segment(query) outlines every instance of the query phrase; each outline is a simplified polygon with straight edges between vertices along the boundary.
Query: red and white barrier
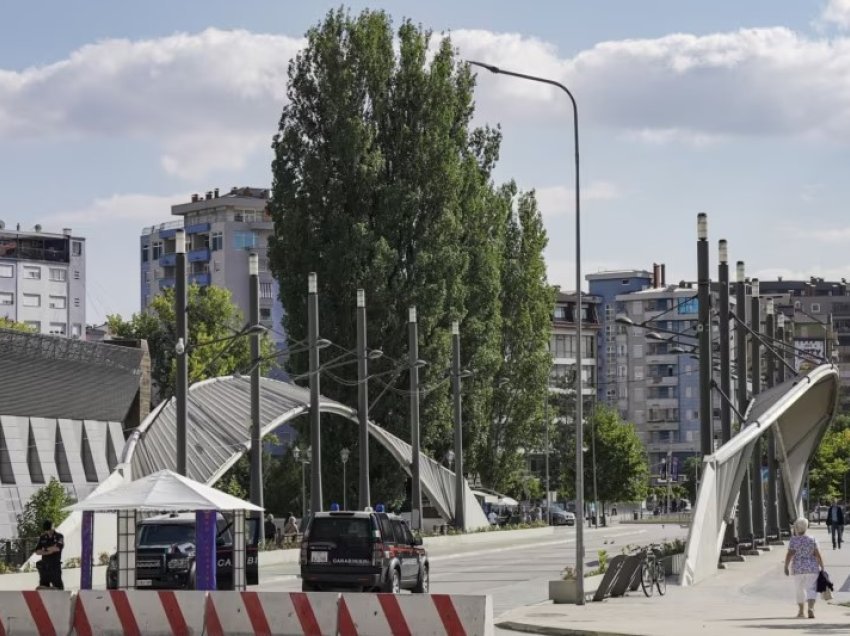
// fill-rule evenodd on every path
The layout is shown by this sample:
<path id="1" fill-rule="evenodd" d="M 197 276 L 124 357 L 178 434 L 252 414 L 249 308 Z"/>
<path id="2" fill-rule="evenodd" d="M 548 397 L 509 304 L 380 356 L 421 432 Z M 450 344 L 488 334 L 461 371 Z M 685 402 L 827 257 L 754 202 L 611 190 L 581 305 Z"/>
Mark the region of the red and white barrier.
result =
<path id="1" fill-rule="evenodd" d="M 64 636 L 69 631 L 72 599 L 71 593 L 58 590 L 42 590 L 38 591 L 0 591 L 0 636 Z"/>
<path id="2" fill-rule="evenodd" d="M 181 636 L 201 635 L 203 631 L 206 591 L 139 590 L 133 591 L 114 590 L 110 591 L 96 591 L 82 590 L 78 593 L 73 618 L 74 633 L 80 636 Z"/>
<path id="3" fill-rule="evenodd" d="M 335 593 L 267 592 L 222 592 L 209 592 L 206 611 L 205 629 L 207 636 L 316 636 L 337 634 L 337 603 L 339 595 Z"/>
<path id="4" fill-rule="evenodd" d="M 359 594 L 342 594 L 339 603 L 339 636 L 440 636 L 491 636 L 493 632 L 493 614 L 491 597 L 436 594 L 425 595 Z"/>

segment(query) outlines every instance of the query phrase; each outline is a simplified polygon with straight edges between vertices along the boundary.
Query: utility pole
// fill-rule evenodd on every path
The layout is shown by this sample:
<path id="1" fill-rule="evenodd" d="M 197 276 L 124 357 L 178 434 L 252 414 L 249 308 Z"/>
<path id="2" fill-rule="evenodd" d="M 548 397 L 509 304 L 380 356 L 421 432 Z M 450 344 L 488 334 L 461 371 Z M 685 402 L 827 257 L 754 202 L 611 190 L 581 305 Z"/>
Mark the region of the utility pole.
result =
<path id="1" fill-rule="evenodd" d="M 720 402 L 721 428 L 721 443 L 726 444 L 731 438 L 731 405 L 727 399 L 731 399 L 730 356 L 730 350 L 729 307 L 730 303 L 729 282 L 728 251 L 727 240 L 721 239 L 718 243 L 719 316 L 720 374 L 720 385 L 723 396 Z M 726 528 L 724 543 L 733 546 L 736 542 L 735 522 L 731 521 Z"/>
<path id="2" fill-rule="evenodd" d="M 711 342 L 709 260 L 707 234 L 707 215 L 699 212 L 697 219 L 698 240 L 697 245 L 698 273 L 698 333 L 699 351 L 700 433 L 701 455 L 705 457 L 713 454 L 713 434 L 711 400 L 711 373 L 712 361 Z"/>
<path id="3" fill-rule="evenodd" d="M 777 493 L 780 540 L 782 539 L 786 529 L 792 521 L 789 516 L 789 512 L 784 475 L 780 472 L 777 476 Z M 783 313 L 779 312 L 777 315 L 777 340 L 786 345 L 786 328 L 785 330 L 786 319 Z M 785 364 L 778 364 L 778 381 L 781 383 L 787 379 L 787 370 Z M 783 358 L 787 360 L 788 354 L 787 348 L 783 346 L 778 348 Z"/>
<path id="4" fill-rule="evenodd" d="M 736 323 L 736 336 L 737 400 L 738 410 L 742 415 L 746 413 L 747 403 L 747 361 L 746 340 L 747 336 L 745 327 L 747 314 L 745 265 L 743 261 L 738 261 L 736 269 L 736 311 L 738 319 Z M 753 550 L 755 549 L 752 520 L 751 479 L 749 468 L 745 473 L 742 482 L 739 495 L 738 512 L 738 527 L 739 539 L 743 538 L 751 541 Z M 744 427 L 744 421 L 739 421 L 738 425 L 739 429 Z"/>
<path id="5" fill-rule="evenodd" d="M 250 498 L 252 503 L 263 509 L 264 503 L 262 477 L 262 446 L 260 400 L 260 335 L 259 330 L 260 320 L 259 297 L 259 259 L 257 253 L 250 253 L 249 258 L 249 299 L 250 323 L 255 331 L 250 337 L 250 352 L 252 364 L 250 384 L 251 420 L 250 478 Z M 260 518 L 260 513 L 256 513 L 255 517 Z"/>
<path id="6" fill-rule="evenodd" d="M 370 493 L 369 439 L 368 424 L 369 415 L 368 388 L 368 361 L 365 289 L 358 289 L 356 302 L 357 360 L 358 396 L 359 450 L 359 509 L 363 510 L 370 505 L 371 498 Z"/>
<path id="7" fill-rule="evenodd" d="M 320 386 L 319 367 L 320 363 L 318 343 L 319 335 L 319 327 L 317 283 L 317 277 L 315 271 L 308 274 L 308 327 L 310 415 L 311 461 L 311 512 L 314 514 L 323 510 L 322 479 L 321 471 L 322 463 L 319 400 L 320 396 Z"/>
<path id="8" fill-rule="evenodd" d="M 420 530 L 422 526 L 421 514 L 422 510 L 420 462 L 420 434 L 419 411 L 419 376 L 417 311 L 415 306 L 410 306 L 408 328 L 409 341 L 410 409 L 410 417 L 412 456 L 411 525 L 414 530 Z"/>
<path id="9" fill-rule="evenodd" d="M 752 484 L 753 530 L 757 541 L 765 542 L 764 500 L 762 472 L 762 446 L 761 437 L 754 442 L 751 464 Z M 757 278 L 753 278 L 751 284 L 751 314 L 750 329 L 752 333 L 751 342 L 752 394 L 754 398 L 760 393 L 761 369 L 761 346 L 758 337 L 761 330 L 760 322 L 760 299 L 759 282 Z"/>
<path id="10" fill-rule="evenodd" d="M 462 419 L 460 344 L 459 321 L 452 321 L 452 384 L 454 419 L 455 484 L 455 528 L 460 531 L 465 531 L 465 502 Z"/>
<path id="11" fill-rule="evenodd" d="M 175 231 L 175 261 L 176 267 L 175 290 L 175 311 L 177 343 L 176 348 L 176 378 L 175 395 L 176 417 L 176 465 L 178 474 L 188 477 L 187 458 L 187 414 L 188 392 L 188 353 L 187 298 L 185 231 L 181 228 Z"/>
<path id="12" fill-rule="evenodd" d="M 779 521 L 777 503 L 777 471 L 776 448 L 776 433 L 772 426 L 767 435 L 767 452 L 768 472 L 766 518 L 766 535 L 777 542 L 780 538 Z M 768 343 L 773 343 L 775 338 L 775 310 L 773 298 L 767 298 L 765 309 L 765 330 Z M 766 388 L 771 389 L 775 383 L 776 362 L 772 352 L 768 350 L 766 357 Z"/>

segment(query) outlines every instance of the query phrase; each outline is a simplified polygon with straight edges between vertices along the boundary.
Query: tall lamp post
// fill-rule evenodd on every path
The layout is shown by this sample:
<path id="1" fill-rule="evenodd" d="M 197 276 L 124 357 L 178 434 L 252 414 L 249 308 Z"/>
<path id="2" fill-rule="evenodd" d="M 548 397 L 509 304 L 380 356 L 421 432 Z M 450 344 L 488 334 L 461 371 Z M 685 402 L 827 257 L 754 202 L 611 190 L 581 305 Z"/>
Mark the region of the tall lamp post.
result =
<path id="1" fill-rule="evenodd" d="M 260 400 L 260 364 L 254 364 L 251 374 L 250 383 L 251 438 L 250 461 L 250 498 L 252 503 L 262 508 L 264 499 L 263 495 L 262 472 L 262 446 Z M 252 360 L 258 360 L 260 356 L 260 335 L 259 282 L 259 259 L 257 253 L 250 253 L 249 258 L 249 264 L 250 326 L 256 333 L 250 336 L 250 354 Z"/>
<path id="2" fill-rule="evenodd" d="M 348 448 L 343 448 L 340 452 L 340 457 L 342 462 L 343 468 L 343 510 L 347 510 L 347 489 L 346 468 L 347 462 L 350 456 L 350 452 Z"/>
<path id="3" fill-rule="evenodd" d="M 187 311 L 186 266 L 185 233 L 183 229 L 178 229 L 175 233 L 176 272 L 175 287 L 175 310 L 177 343 L 175 347 L 176 359 L 176 382 L 175 391 L 176 413 L 176 461 L 177 473 L 187 477 L 187 423 L 188 377 L 188 358 L 186 350 L 188 346 Z"/>
<path id="4" fill-rule="evenodd" d="M 302 511 L 302 527 L 303 529 L 307 515 L 306 487 L 306 465 L 311 463 L 311 450 L 309 446 L 303 452 L 297 446 L 293 448 L 293 456 L 296 461 L 301 463 L 301 489 Z"/>
<path id="5" fill-rule="evenodd" d="M 494 73 L 506 75 L 553 86 L 565 92 L 571 102 L 573 113 L 575 179 L 575 254 L 576 306 L 577 310 L 576 329 L 576 357 L 577 363 L 576 382 L 576 513 L 584 514 L 583 453 L 583 404 L 582 367 L 582 324 L 581 261 L 580 218 L 579 139 L 578 116 L 576 100 L 570 90 L 561 83 L 549 79 L 505 70 L 493 65 L 471 61 L 469 63 Z M 583 524 L 576 523 L 576 580 L 577 604 L 584 605 L 584 547 Z"/>

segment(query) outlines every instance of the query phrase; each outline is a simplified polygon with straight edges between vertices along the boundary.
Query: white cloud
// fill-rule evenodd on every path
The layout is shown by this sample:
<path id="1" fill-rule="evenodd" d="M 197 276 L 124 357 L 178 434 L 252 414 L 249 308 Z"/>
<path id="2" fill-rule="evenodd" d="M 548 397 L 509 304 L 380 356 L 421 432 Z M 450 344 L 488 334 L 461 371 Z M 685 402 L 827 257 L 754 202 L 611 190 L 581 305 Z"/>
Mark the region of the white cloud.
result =
<path id="1" fill-rule="evenodd" d="M 850 29 L 850 0 L 830 0 L 822 13 L 821 18 L 824 22 L 834 24 L 843 29 Z"/>
<path id="2" fill-rule="evenodd" d="M 190 198 L 185 194 L 163 196 L 143 194 L 114 194 L 107 197 L 97 198 L 89 205 L 73 210 L 61 211 L 47 216 L 44 220 L 45 227 L 66 227 L 70 224 L 76 224 L 88 227 L 128 222 L 139 224 L 150 223 L 152 219 L 168 217 L 172 205 L 187 202 Z"/>
<path id="3" fill-rule="evenodd" d="M 178 34 L 157 39 L 133 41 L 112 39 L 84 46 L 57 63 L 16 72 L 0 70 L 0 138 L 64 138 L 113 137 L 151 140 L 163 149 L 162 164 L 168 173 L 190 178 L 206 175 L 213 170 L 234 170 L 242 166 L 247 156 L 271 141 L 285 96 L 287 65 L 303 41 L 293 37 L 256 34 L 241 30 L 225 31 L 212 28 L 196 34 Z"/>
<path id="4" fill-rule="evenodd" d="M 563 186 L 551 186 L 537 189 L 537 198 L 540 209 L 544 217 L 549 218 L 559 217 L 573 214 L 575 207 L 575 189 Z M 612 183 L 604 181 L 597 181 L 591 183 L 583 188 L 580 193 L 582 204 L 589 201 L 601 201 L 618 199 L 621 195 L 617 186 Z"/>
<path id="5" fill-rule="evenodd" d="M 828 244 L 850 244 L 850 227 L 815 228 L 811 227 L 802 227 L 791 224 L 785 224 L 781 228 L 783 234 L 796 240 L 802 240 Z"/>

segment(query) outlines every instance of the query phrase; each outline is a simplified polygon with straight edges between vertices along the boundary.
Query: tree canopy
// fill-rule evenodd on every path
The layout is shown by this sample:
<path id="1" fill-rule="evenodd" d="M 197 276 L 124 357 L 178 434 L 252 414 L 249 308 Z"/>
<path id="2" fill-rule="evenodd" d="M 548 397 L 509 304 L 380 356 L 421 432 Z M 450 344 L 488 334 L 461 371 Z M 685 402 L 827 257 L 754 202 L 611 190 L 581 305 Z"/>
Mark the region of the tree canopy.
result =
<path id="1" fill-rule="evenodd" d="M 35 538 L 41 536 L 43 523 L 46 519 L 52 521 L 54 527 L 58 526 L 70 514 L 62 510 L 65 506 L 74 505 L 75 501 L 61 483 L 55 478 L 51 478 L 48 484 L 37 490 L 26 503 L 23 510 L 17 517 L 17 532 L 19 538 Z"/>
<path id="2" fill-rule="evenodd" d="M 422 390 L 421 423 L 423 449 L 442 461 L 451 444 L 452 414 L 448 379 L 451 321 L 460 320 L 463 364 L 475 373 L 463 381 L 465 453 L 467 470 L 495 488 L 506 487 L 519 464 L 516 436 L 539 436 L 545 387 L 551 297 L 541 256 L 546 239 L 533 193 L 519 193 L 514 185 L 497 186 L 491 179 L 502 139 L 498 128 L 472 126 L 474 77 L 446 37 L 434 38 L 430 32 L 405 19 L 395 31 L 387 13 L 367 10 L 355 16 L 339 8 L 306 33 L 306 46 L 289 65 L 287 98 L 274 140 L 272 215 L 275 229 L 270 244 L 270 266 L 280 284 L 287 333 L 296 341 L 306 337 L 306 285 L 309 271 L 318 274 L 321 336 L 349 351 L 355 344 L 355 290 L 366 289 L 369 345 L 383 348 L 384 358 L 373 365 L 376 373 L 388 372 L 370 383 L 371 396 L 382 395 L 370 412 L 374 420 L 403 439 L 409 440 L 407 362 L 408 306 L 418 308 Z M 373 494 L 388 503 L 405 495 L 395 462 L 377 448 L 371 466 Z M 344 366 L 322 376 L 322 393 L 350 404 L 356 403 L 355 368 Z M 323 443 L 324 456 L 338 456 L 341 446 L 356 447 L 355 429 L 347 425 Z M 324 462 L 326 487 L 339 493 L 339 463 Z M 306 356 L 293 355 L 288 364 L 296 375 L 307 370 Z M 355 451 L 348 469 L 356 476 L 358 465 Z M 511 383 L 495 389 L 503 376 Z"/>

